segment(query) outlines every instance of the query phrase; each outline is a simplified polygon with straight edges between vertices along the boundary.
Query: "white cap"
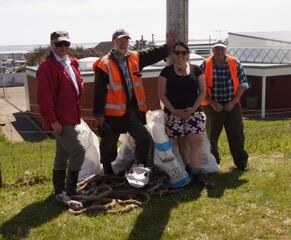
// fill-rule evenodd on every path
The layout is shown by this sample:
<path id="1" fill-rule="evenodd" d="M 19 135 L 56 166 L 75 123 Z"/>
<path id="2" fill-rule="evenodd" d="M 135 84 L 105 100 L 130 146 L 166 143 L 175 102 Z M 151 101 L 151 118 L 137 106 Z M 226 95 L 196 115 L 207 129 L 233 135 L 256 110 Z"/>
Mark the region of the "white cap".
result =
<path id="1" fill-rule="evenodd" d="M 215 43 L 212 47 L 213 48 L 218 47 L 227 48 L 227 46 L 221 41 L 219 41 Z"/>

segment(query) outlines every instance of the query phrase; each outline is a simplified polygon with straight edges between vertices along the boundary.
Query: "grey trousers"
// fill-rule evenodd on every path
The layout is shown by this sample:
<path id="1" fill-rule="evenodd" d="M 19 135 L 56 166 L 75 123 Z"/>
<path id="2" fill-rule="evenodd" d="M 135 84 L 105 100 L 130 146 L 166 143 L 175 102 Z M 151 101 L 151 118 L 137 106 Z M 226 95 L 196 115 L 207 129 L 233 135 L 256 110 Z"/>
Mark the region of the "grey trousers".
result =
<path id="1" fill-rule="evenodd" d="M 61 134 L 55 136 L 56 138 L 56 154 L 54 164 L 54 170 L 64 170 L 68 168 L 69 171 L 79 171 L 84 160 L 85 154 L 85 150 L 83 146 L 81 144 L 77 137 L 77 133 L 72 125 L 63 125 Z"/>

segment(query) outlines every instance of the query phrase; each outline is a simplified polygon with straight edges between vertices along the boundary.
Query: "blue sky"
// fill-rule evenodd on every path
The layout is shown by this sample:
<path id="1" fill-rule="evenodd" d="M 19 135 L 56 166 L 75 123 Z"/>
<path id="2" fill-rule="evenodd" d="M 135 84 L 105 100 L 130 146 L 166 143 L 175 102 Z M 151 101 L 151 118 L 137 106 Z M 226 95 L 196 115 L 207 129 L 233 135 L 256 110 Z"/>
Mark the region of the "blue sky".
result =
<path id="1" fill-rule="evenodd" d="M 146 40 L 151 40 L 151 34 L 155 34 L 155 40 L 164 39 L 166 28 L 166 0 L 69 0 L 0 0 L 0 20 L 1 24 L 0 45 L 35 44 L 45 44 L 49 42 L 49 35 L 51 31 L 64 29 L 70 32 L 73 43 L 84 43 L 97 42 L 105 40 L 110 40 L 111 36 L 115 29 L 120 28 L 124 28 L 128 30 L 131 35 L 133 40 L 139 39 L 142 34 Z M 291 4 L 291 0 L 279 0 L 275 1 L 265 0 L 189 0 L 189 38 L 194 39 L 208 38 L 210 34 L 212 38 L 218 38 L 220 31 L 223 38 L 229 30 L 229 32 L 265 31 L 286 31 L 291 30 L 291 13 L 290 15 Z"/>

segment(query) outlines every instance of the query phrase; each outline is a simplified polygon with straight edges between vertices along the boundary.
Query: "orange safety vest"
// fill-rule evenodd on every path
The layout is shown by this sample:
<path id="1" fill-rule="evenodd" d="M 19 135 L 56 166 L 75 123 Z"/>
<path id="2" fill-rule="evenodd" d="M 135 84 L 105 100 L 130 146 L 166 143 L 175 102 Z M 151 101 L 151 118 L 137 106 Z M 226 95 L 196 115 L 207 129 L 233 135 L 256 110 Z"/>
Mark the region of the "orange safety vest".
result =
<path id="1" fill-rule="evenodd" d="M 126 110 L 126 97 L 123 84 L 122 77 L 120 71 L 116 62 L 111 58 L 107 55 L 101 59 L 97 60 L 93 66 L 94 72 L 98 66 L 103 71 L 108 74 L 109 78 L 109 82 L 107 85 L 107 92 L 105 104 L 105 116 L 121 116 L 125 114 Z M 139 73 L 139 59 L 138 52 L 129 52 L 128 57 L 127 55 L 129 72 L 131 79 L 139 111 L 146 112 L 145 98 L 145 94 L 142 79 L 139 74 L 133 74 L 135 73 Z"/>
<path id="2" fill-rule="evenodd" d="M 208 96 L 211 96 L 211 90 L 213 86 L 213 57 L 211 56 L 205 60 L 204 70 L 206 82 L 206 89 Z M 227 61 L 229 68 L 231 76 L 232 82 L 233 80 L 234 92 L 236 93 L 238 89 L 239 85 L 238 72 L 237 67 L 237 63 L 236 58 L 233 57 L 229 55 L 226 55 Z M 204 106 L 209 105 L 209 103 L 205 98 L 203 101 L 202 99 L 201 105 Z"/>

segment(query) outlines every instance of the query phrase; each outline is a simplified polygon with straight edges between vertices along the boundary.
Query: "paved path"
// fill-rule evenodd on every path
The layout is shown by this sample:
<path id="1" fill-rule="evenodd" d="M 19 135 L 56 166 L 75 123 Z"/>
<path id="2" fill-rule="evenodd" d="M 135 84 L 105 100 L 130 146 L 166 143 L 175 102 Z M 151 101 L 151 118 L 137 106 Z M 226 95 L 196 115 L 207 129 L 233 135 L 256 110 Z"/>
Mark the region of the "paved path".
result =
<path id="1" fill-rule="evenodd" d="M 2 133 L 9 141 L 17 142 L 26 141 L 40 141 L 47 137 L 41 130 L 29 117 L 27 113 L 27 108 L 25 94 L 25 90 L 23 86 L 19 87 L 0 88 L 0 129 Z"/>

